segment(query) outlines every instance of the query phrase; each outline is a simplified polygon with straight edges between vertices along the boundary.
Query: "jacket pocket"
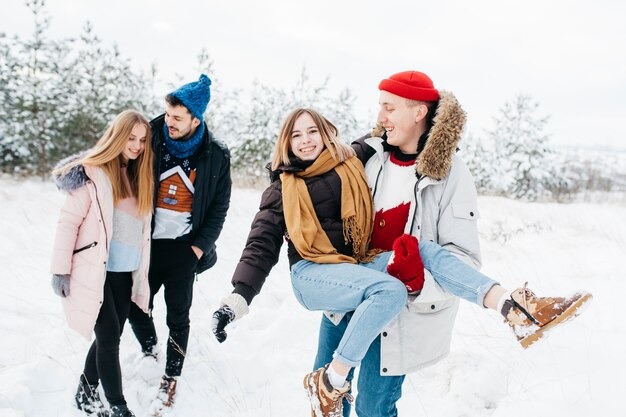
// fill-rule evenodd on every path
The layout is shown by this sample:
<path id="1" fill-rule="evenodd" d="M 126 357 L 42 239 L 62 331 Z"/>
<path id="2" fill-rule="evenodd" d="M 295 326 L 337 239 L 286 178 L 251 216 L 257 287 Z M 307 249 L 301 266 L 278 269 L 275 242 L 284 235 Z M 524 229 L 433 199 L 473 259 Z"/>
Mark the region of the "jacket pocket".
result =
<path id="1" fill-rule="evenodd" d="M 459 218 L 470 220 L 476 220 L 480 218 L 480 215 L 478 211 L 476 204 L 470 203 L 459 203 L 455 204 L 452 204 L 452 211 L 454 217 Z"/>
<path id="2" fill-rule="evenodd" d="M 456 297 L 441 287 L 433 278 L 429 271 L 425 270 L 424 285 L 420 294 L 416 297 L 410 296 L 407 304 L 409 312 L 424 314 L 430 314 L 437 313 L 454 305 L 457 301 Z"/>
<path id="3" fill-rule="evenodd" d="M 419 301 L 416 298 L 415 301 L 408 303 L 408 307 L 409 311 L 416 313 L 427 314 L 437 313 L 450 307 L 456 304 L 456 299 L 453 297 L 430 301 Z"/>
<path id="4" fill-rule="evenodd" d="M 73 254 L 77 254 L 78 253 L 96 246 L 98 243 L 99 242 L 95 241 L 91 243 L 82 247 L 78 248 L 73 251 Z"/>

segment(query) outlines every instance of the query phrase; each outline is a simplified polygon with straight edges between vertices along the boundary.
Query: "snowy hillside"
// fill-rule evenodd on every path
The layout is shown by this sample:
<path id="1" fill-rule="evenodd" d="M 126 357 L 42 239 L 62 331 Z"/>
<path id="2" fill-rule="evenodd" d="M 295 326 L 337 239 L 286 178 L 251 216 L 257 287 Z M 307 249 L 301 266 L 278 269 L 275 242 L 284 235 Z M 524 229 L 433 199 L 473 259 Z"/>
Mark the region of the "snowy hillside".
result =
<path id="1" fill-rule="evenodd" d="M 626 220 L 626 207 L 622 204 L 525 204 L 499 198 L 480 199 L 483 270 L 511 289 L 528 281 L 531 288 L 543 295 L 559 295 L 584 287 L 595 295 L 594 303 L 577 320 L 553 332 L 548 339 L 524 352 L 497 315 L 462 301 L 450 355 L 442 363 L 409 376 L 404 385 L 404 395 L 399 405 L 401 417 L 564 416 L 614 416 L 625 415 L 620 401 L 626 389 L 622 374 L 626 368 L 626 325 L 621 307 L 626 290 Z M 285 255 L 268 279 L 263 291 L 254 301 L 249 315 L 232 326 L 225 344 L 218 344 L 209 332 L 209 317 L 221 298 L 230 291 L 230 276 L 238 259 L 261 193 L 256 190 L 235 189 L 227 222 L 218 246 L 219 261 L 215 267 L 199 277 L 195 290 L 188 358 L 179 386 L 177 404 L 170 416 L 303 417 L 310 415 L 300 379 L 312 366 L 320 314 L 308 312 L 298 305 L 291 292 Z M 64 197 L 49 183 L 0 179 L 0 417 L 28 417 L 79 416 L 71 404 L 88 343 L 66 326 L 59 301 L 50 288 L 48 266 L 58 208 Z M 147 417 L 148 406 L 154 395 L 161 371 L 141 362 L 138 346 L 128 326 L 122 338 L 121 355 L 125 394 L 131 408 L 141 417 Z M 160 293 L 155 306 L 156 327 L 163 341 L 166 334 L 163 300 Z"/>

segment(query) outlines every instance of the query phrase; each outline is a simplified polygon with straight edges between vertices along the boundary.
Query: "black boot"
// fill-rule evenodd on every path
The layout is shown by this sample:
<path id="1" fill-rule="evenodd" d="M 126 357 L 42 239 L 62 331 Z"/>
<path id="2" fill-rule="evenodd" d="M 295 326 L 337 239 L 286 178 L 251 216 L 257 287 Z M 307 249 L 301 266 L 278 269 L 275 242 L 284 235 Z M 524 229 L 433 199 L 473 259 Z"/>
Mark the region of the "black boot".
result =
<path id="1" fill-rule="evenodd" d="M 109 417 L 135 417 L 134 413 L 128 409 L 127 405 L 114 405 L 116 406 L 112 406 L 110 412 Z"/>
<path id="2" fill-rule="evenodd" d="M 107 417 L 108 415 L 106 408 L 100 398 L 97 388 L 98 388 L 98 384 L 89 384 L 84 377 L 84 375 L 81 375 L 77 391 L 75 395 L 75 400 L 77 408 L 82 411 L 87 415 L 97 417 Z"/>

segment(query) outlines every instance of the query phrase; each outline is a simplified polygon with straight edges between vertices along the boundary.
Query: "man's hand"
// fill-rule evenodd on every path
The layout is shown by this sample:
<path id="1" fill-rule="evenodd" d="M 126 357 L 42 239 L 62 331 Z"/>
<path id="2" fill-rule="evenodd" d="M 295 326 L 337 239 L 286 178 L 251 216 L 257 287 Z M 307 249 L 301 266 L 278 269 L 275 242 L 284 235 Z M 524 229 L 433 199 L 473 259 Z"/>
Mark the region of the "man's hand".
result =
<path id="1" fill-rule="evenodd" d="M 416 238 L 408 234 L 404 234 L 395 240 L 392 247 L 393 253 L 391 258 L 387 267 L 387 272 L 391 275 L 397 278 L 404 283 L 409 294 L 416 294 L 420 292 L 424 284 L 424 265 L 420 255 L 418 242 Z"/>
<path id="2" fill-rule="evenodd" d="M 59 296 L 64 298 L 70 295 L 70 276 L 65 274 L 53 274 L 51 284 L 55 294 Z"/>
<path id="3" fill-rule="evenodd" d="M 194 252 L 198 259 L 200 259 L 203 255 L 203 251 L 199 248 L 197 246 L 193 246 L 192 244 L 191 248 Z"/>
<path id="4" fill-rule="evenodd" d="M 233 321 L 235 320 L 235 314 L 232 309 L 228 305 L 224 305 L 214 312 L 212 316 L 212 320 L 211 325 L 213 333 L 220 344 L 227 339 L 227 334 L 224 328 Z"/>

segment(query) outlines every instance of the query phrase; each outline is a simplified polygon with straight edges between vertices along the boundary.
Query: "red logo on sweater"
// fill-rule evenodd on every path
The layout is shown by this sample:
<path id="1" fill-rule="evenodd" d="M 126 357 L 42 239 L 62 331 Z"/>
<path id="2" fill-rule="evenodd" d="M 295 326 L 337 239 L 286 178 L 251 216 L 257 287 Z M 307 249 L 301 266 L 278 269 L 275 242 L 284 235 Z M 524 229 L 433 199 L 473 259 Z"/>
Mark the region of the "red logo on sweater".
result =
<path id="1" fill-rule="evenodd" d="M 380 249 L 384 251 L 391 251 L 394 241 L 404 233 L 405 228 L 409 213 L 410 203 L 401 203 L 401 204 L 388 210 L 380 210 L 375 214 L 374 225 L 370 245 L 370 249 Z"/>

